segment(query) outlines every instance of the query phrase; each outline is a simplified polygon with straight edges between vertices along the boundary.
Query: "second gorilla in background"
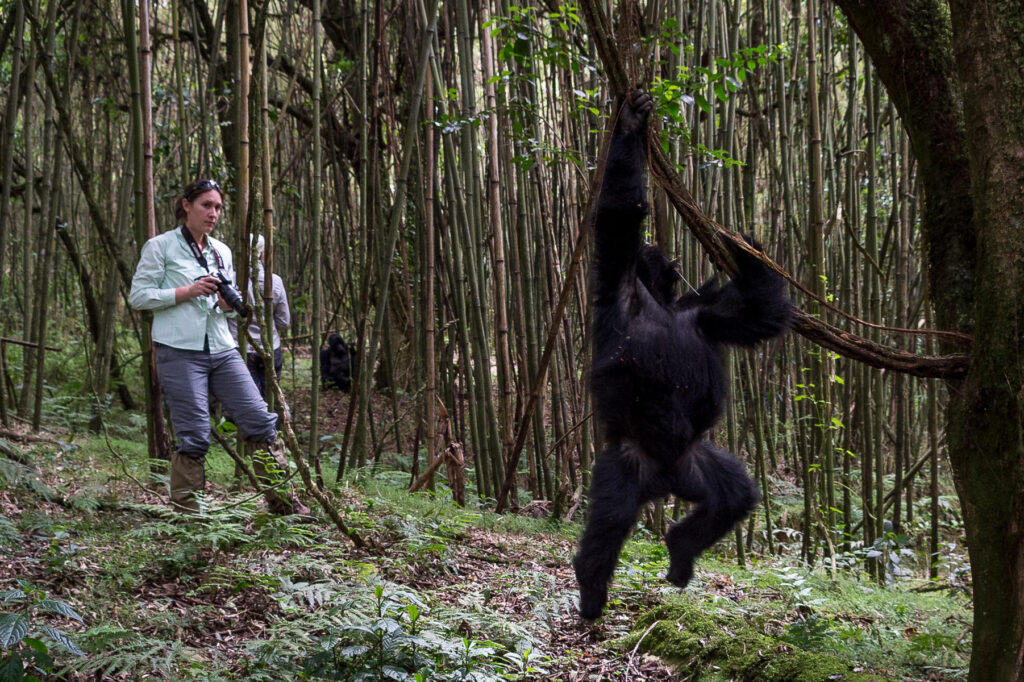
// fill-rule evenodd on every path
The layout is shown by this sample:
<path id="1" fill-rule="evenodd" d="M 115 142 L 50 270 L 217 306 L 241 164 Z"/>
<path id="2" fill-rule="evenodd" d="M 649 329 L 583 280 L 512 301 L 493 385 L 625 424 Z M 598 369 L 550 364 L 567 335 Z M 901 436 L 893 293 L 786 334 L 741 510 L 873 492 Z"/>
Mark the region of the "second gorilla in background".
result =
<path id="1" fill-rule="evenodd" d="M 346 344 L 342 337 L 335 332 L 328 337 L 328 346 L 320 350 L 321 387 L 326 389 L 335 388 L 347 392 L 351 390 L 351 379 L 355 353 L 355 349 Z"/>

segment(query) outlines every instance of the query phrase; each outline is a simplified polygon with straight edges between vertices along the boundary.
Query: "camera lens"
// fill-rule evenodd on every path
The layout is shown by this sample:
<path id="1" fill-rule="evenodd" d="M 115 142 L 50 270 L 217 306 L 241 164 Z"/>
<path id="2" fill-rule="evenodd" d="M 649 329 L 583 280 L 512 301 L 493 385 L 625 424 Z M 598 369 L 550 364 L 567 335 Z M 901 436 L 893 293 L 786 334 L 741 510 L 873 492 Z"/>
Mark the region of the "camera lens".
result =
<path id="1" fill-rule="evenodd" d="M 228 279 L 221 273 L 219 272 L 215 275 L 218 281 L 218 291 L 223 299 L 226 301 L 237 314 L 243 317 L 247 317 L 249 313 L 249 309 L 245 304 L 238 292 Z"/>

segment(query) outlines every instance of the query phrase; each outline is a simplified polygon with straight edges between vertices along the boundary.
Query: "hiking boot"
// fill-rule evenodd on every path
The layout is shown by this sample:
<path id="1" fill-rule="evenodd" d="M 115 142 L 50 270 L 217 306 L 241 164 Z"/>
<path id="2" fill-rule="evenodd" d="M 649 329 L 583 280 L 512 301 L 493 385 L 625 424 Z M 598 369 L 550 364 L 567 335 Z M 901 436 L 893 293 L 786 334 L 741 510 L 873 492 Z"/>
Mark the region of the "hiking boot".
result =
<path id="1" fill-rule="evenodd" d="M 297 522 L 305 524 L 308 523 L 312 523 L 316 521 L 316 517 L 312 513 L 309 507 L 304 504 L 295 497 L 291 497 L 291 514 L 296 517 Z"/>
<path id="2" fill-rule="evenodd" d="M 170 468 L 170 500 L 172 509 L 185 514 L 194 514 L 200 512 L 200 503 L 196 496 L 205 490 L 205 482 L 204 457 L 198 457 L 176 451 L 171 453 Z"/>
<path id="3" fill-rule="evenodd" d="M 309 507 L 305 505 L 294 496 L 285 497 L 280 495 L 275 495 L 272 499 L 268 494 L 267 499 L 268 510 L 273 514 L 280 516 L 295 516 L 300 523 L 310 523 L 316 520 Z"/>

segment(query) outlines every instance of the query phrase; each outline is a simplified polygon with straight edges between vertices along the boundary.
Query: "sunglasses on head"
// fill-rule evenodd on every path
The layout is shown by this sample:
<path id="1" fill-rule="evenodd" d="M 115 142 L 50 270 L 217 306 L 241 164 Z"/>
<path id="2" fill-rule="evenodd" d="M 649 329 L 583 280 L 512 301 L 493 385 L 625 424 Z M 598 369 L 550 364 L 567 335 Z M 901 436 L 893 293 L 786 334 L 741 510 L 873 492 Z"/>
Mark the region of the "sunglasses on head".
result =
<path id="1" fill-rule="evenodd" d="M 210 179 L 206 179 L 200 181 L 194 185 L 185 197 L 189 201 L 196 196 L 207 191 L 214 190 L 220 192 L 222 191 L 220 185 L 214 180 Z"/>

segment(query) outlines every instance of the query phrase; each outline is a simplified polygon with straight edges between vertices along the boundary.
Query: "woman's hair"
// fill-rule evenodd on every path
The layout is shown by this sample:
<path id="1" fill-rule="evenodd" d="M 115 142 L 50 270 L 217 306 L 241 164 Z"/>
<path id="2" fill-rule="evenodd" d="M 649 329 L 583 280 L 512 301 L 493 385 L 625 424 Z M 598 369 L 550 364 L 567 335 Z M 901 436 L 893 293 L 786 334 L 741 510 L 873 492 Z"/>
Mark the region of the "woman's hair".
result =
<path id="1" fill-rule="evenodd" d="M 183 201 L 192 201 L 199 195 L 211 190 L 218 191 L 222 201 L 224 200 L 224 193 L 220 186 L 215 180 L 209 179 L 200 179 L 192 182 L 185 186 L 180 196 L 173 202 L 173 210 L 176 221 L 184 221 L 186 217 L 186 213 L 183 206 Z"/>

